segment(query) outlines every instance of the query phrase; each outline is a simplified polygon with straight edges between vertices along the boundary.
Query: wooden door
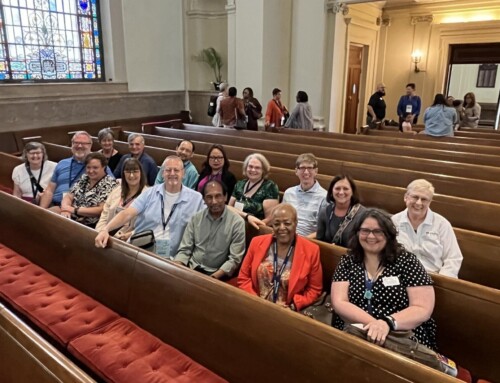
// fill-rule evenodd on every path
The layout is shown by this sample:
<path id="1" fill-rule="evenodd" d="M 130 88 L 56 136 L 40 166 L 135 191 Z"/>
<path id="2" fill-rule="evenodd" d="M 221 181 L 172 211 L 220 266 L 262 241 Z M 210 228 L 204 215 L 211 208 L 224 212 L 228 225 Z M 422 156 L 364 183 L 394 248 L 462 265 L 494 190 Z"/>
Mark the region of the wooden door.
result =
<path id="1" fill-rule="evenodd" d="M 343 132 L 346 133 L 355 134 L 357 130 L 357 120 L 359 100 L 359 91 L 361 74 L 361 70 L 363 47 L 361 46 L 351 44 L 349 50 L 349 63 L 347 84 L 344 127 Z"/>

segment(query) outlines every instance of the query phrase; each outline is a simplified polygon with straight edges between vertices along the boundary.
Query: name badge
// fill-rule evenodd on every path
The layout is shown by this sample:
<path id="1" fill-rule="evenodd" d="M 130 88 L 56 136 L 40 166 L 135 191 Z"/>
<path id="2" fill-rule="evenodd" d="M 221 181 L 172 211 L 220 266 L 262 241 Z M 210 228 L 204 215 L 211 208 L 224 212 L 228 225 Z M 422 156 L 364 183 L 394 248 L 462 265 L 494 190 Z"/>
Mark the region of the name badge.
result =
<path id="1" fill-rule="evenodd" d="M 408 113 L 412 113 L 412 105 L 407 105 L 406 108 L 406 112 Z"/>
<path id="2" fill-rule="evenodd" d="M 401 285 L 398 277 L 396 276 L 391 276 L 389 277 L 383 277 L 382 282 L 385 287 Z"/>
<path id="3" fill-rule="evenodd" d="M 155 253 L 159 256 L 163 258 L 172 259 L 170 255 L 170 241 L 167 239 L 158 239 L 160 240 L 156 240 L 155 249 Z"/>
<path id="4" fill-rule="evenodd" d="M 241 201 L 236 201 L 235 204 L 235 208 L 240 211 L 243 211 L 244 207 L 244 203 L 240 202 Z"/>

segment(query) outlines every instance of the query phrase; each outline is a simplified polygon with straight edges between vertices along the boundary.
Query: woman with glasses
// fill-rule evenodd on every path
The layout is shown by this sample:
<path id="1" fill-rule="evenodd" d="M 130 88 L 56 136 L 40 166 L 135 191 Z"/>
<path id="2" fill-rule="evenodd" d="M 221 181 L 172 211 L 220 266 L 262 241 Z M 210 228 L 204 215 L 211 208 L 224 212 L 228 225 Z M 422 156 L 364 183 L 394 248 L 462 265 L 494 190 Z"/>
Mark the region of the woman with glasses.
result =
<path id="1" fill-rule="evenodd" d="M 350 175 L 341 174 L 334 177 L 327 190 L 326 203 L 320 209 L 318 216 L 318 222 L 316 238 L 321 241 L 331 243 L 340 246 L 347 247 L 350 237 L 353 232 L 353 228 L 358 220 L 360 215 L 366 208 L 361 205 L 356 185 L 354 181 Z"/>
<path id="2" fill-rule="evenodd" d="M 243 164 L 243 174 L 246 178 L 237 182 L 228 205 L 235 208 L 240 215 L 247 221 L 250 219 L 250 224 L 265 225 L 270 219 L 271 211 L 279 202 L 279 189 L 274 181 L 267 179 L 270 169 L 270 165 L 267 159 L 261 153 L 254 153 L 247 156 Z"/>
<path id="3" fill-rule="evenodd" d="M 273 209 L 271 223 L 274 233 L 254 237 L 242 264 L 238 278 L 238 287 L 252 294 L 294 311 L 300 310 L 314 303 L 321 294 L 323 286 L 319 246 L 296 234 L 297 222 L 297 212 L 291 204 L 280 204 Z"/>
<path id="4" fill-rule="evenodd" d="M 130 158 L 124 161 L 121 178 L 121 184 L 112 191 L 105 202 L 104 207 L 95 229 L 99 232 L 112 220 L 115 215 L 129 207 L 132 203 L 147 187 L 147 182 L 146 177 L 142 169 L 142 165 L 137 158 Z M 135 218 L 116 231 L 113 237 L 126 241 L 132 235 L 134 228 Z"/>
<path id="5" fill-rule="evenodd" d="M 30 142 L 25 145 L 22 156 L 24 163 L 15 167 L 12 174 L 12 179 L 14 184 L 13 195 L 24 200 L 38 204 L 41 195 L 50 182 L 52 175 L 57 164 L 51 160 L 49 162 L 45 147 L 42 143 L 36 142 Z"/>
<path id="6" fill-rule="evenodd" d="M 214 179 L 224 183 L 227 188 L 228 193 L 227 194 L 228 198 L 226 202 L 228 202 L 233 192 L 234 187 L 236 183 L 236 177 L 229 171 L 230 163 L 222 145 L 215 144 L 208 150 L 207 158 L 203 165 L 197 182 L 195 185 L 194 189 L 201 193 L 206 183 Z"/>
<path id="7" fill-rule="evenodd" d="M 109 128 L 104 128 L 98 132 L 98 142 L 102 149 L 98 151 L 101 153 L 107 158 L 108 162 L 108 166 L 113 173 L 120 160 L 122 156 L 114 147 L 114 136 L 113 131 Z"/>
<path id="8" fill-rule="evenodd" d="M 383 345 L 390 330 L 413 330 L 413 339 L 432 349 L 436 350 L 436 325 L 431 316 L 434 306 L 435 298 L 432 280 L 414 254 L 408 252 L 397 241 L 397 231 L 388 214 L 377 209 L 369 209 L 361 213 L 360 219 L 355 225 L 348 253 L 342 257 L 333 277 L 331 292 L 333 308 L 338 315 L 333 324 L 334 328 L 343 329 L 345 323 L 364 325 L 369 340 L 379 345 Z"/>
<path id="9" fill-rule="evenodd" d="M 405 210 L 394 215 L 392 219 L 398 231 L 398 241 L 409 251 L 415 254 L 428 272 L 433 272 L 452 277 L 457 279 L 463 258 L 461 251 L 452 226 L 448 220 L 439 214 L 432 211 L 430 207 L 434 193 L 434 186 L 425 179 L 417 179 L 410 183 L 404 196 Z"/>
<path id="10" fill-rule="evenodd" d="M 61 216 L 72 219 L 91 228 L 95 228 L 101 214 L 105 202 L 108 196 L 117 184 L 116 180 L 111 176 L 106 174 L 107 158 L 101 153 L 96 152 L 88 154 L 85 158 L 85 173 L 81 177 L 71 188 L 69 192 L 65 194 L 61 203 Z"/>

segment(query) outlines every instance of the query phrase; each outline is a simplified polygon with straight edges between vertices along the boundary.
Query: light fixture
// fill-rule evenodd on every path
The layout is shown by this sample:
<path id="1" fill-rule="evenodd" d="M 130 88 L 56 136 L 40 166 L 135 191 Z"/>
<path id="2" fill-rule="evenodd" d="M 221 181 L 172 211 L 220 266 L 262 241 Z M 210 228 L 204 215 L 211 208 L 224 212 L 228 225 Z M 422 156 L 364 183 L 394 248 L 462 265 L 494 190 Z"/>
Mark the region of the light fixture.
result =
<path id="1" fill-rule="evenodd" d="M 415 64 L 414 71 L 416 73 L 420 72 L 420 69 L 418 67 L 418 63 L 420 63 L 422 58 L 422 53 L 418 50 L 417 50 L 413 52 L 411 58 L 412 56 L 412 62 Z"/>

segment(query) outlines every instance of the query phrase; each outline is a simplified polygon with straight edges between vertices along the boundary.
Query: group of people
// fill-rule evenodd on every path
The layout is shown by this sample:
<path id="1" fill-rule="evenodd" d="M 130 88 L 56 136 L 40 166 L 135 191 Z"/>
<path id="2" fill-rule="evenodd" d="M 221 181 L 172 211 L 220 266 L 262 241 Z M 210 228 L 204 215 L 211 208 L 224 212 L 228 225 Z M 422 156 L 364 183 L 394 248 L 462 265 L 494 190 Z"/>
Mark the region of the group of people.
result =
<path id="1" fill-rule="evenodd" d="M 468 127 L 473 128 L 478 127 L 481 113 L 481 107 L 477 102 L 473 92 L 467 92 L 463 101 L 456 100 L 451 96 L 446 97 L 442 94 L 436 94 L 432 105 L 425 110 L 423 116 L 423 122 L 425 126 L 423 133 L 432 136 L 454 136 L 454 131 L 462 127 Z M 399 128 L 402 133 L 416 133 L 412 128 L 418 121 L 421 111 L 421 99 L 416 93 L 416 85 L 410 82 L 406 87 L 405 95 L 401 96 L 397 106 L 397 113 L 399 120 Z M 385 123 L 386 111 L 386 104 L 384 99 L 386 87 L 384 83 L 379 83 L 375 93 L 370 97 L 367 108 L 367 125 L 371 128 L 377 128 Z"/>
<path id="2" fill-rule="evenodd" d="M 254 96 L 252 88 L 245 88 L 243 91 L 243 99 L 237 98 L 237 89 L 234 87 L 229 87 L 225 82 L 219 85 L 220 92 L 216 102 L 216 111 L 211 123 L 216 127 L 235 128 L 241 128 L 238 121 L 243 119 L 246 123 L 246 129 L 258 131 L 258 121 L 263 115 L 263 109 L 261 104 Z M 267 130 L 278 130 L 282 128 L 288 128 L 312 130 L 314 123 L 312 111 L 311 107 L 308 102 L 308 96 L 306 92 L 302 91 L 298 91 L 296 98 L 297 104 L 290 114 L 288 110 L 281 100 L 281 90 L 275 87 L 272 92 L 272 98 L 268 103 L 266 108 L 264 125 Z"/>
<path id="3" fill-rule="evenodd" d="M 314 303 L 323 291 L 323 277 L 318 246 L 307 237 L 348 248 L 333 276 L 331 288 L 333 307 L 338 316 L 333 325 L 342 329 L 345 323 L 363 323 L 371 341 L 382 344 L 390 330 L 413 330 L 416 339 L 431 348 L 436 348 L 435 324 L 431 317 L 434 304 L 434 292 L 429 271 L 457 279 L 462 260 L 462 255 L 450 223 L 430 208 L 435 189 L 427 180 L 419 179 L 410 183 L 404 196 L 405 210 L 391 217 L 380 209 L 363 206 L 354 180 L 348 175 L 336 175 L 326 190 L 317 182 L 318 162 L 312 153 L 301 154 L 296 160 L 295 169 L 299 184 L 286 190 L 280 205 L 278 185 L 269 178 L 271 165 L 261 153 L 248 155 L 243 164 L 244 179 L 238 181 L 230 171 L 230 161 L 222 145 L 212 145 L 199 174 L 191 161 L 196 146 L 189 140 L 179 142 L 175 155 L 167 156 L 158 175 L 148 171 L 149 157 L 144 151 L 144 138 L 139 134 L 129 135 L 130 153 L 115 161 L 114 177 L 108 166 L 116 151 L 107 141 L 100 151 L 91 153 L 92 138 L 87 132 L 79 131 L 72 138 L 72 156 L 53 166 L 41 143 L 27 143 L 23 155 L 25 162 L 14 169 L 15 193 L 68 218 L 97 229 L 96 246 L 105 248 L 110 236 L 127 241 L 133 233 L 152 231 L 155 239 L 154 253 L 216 279 L 227 280 L 236 276 L 239 287 L 248 292 L 292 310 L 301 310 Z M 246 222 L 255 227 L 269 225 L 274 233 L 253 238 L 246 250 Z M 110 138 L 108 130 L 98 136 L 104 141 Z"/>

